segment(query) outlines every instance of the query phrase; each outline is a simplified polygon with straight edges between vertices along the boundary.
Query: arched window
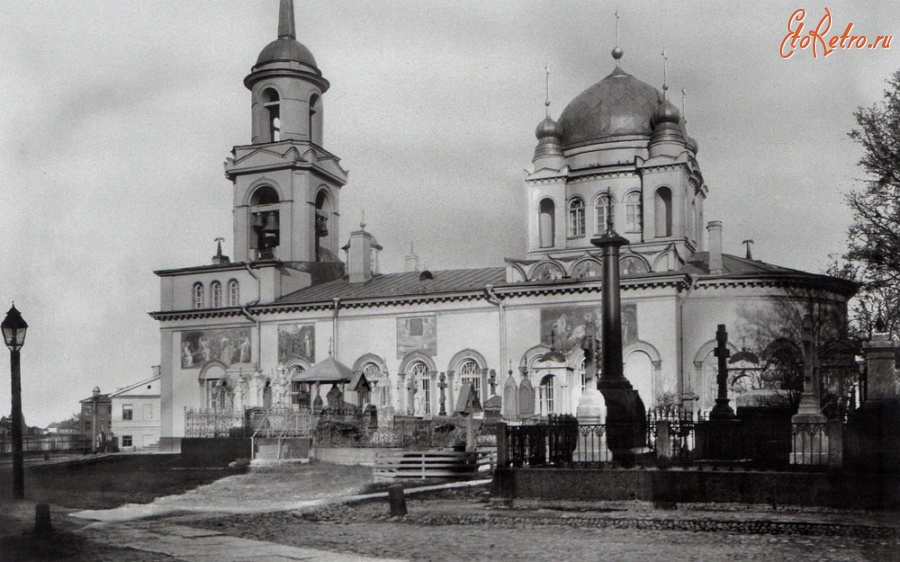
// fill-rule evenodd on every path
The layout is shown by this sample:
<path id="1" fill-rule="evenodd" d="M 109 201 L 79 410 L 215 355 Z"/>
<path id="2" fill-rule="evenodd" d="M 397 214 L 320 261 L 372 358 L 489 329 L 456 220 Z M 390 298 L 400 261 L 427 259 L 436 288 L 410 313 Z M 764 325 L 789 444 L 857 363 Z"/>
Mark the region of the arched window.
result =
<path id="1" fill-rule="evenodd" d="M 539 210 L 539 226 L 540 248 L 546 248 L 555 246 L 555 206 L 553 200 L 546 198 L 540 201 Z"/>
<path id="2" fill-rule="evenodd" d="M 210 286 L 211 296 L 211 308 L 220 308 L 222 305 L 222 289 L 220 281 L 213 281 Z"/>
<path id="3" fill-rule="evenodd" d="M 322 143 L 320 126 L 321 120 L 321 116 L 319 115 L 320 107 L 320 98 L 317 94 L 313 94 L 309 101 L 309 109 L 308 128 L 311 142 L 318 144 Z"/>
<path id="4" fill-rule="evenodd" d="M 600 194 L 595 200 L 594 206 L 595 212 L 595 225 L 594 232 L 597 234 L 604 234 L 607 230 L 608 221 L 612 220 L 613 212 L 613 202 L 611 196 L 608 194 Z"/>
<path id="5" fill-rule="evenodd" d="M 316 247 L 317 261 L 327 261 L 330 252 L 329 245 L 331 238 L 328 222 L 331 217 L 333 210 L 332 204 L 327 191 L 323 189 L 318 192 L 315 205 L 316 209 L 315 224 L 316 224 L 315 231 L 317 243 Z"/>
<path id="6" fill-rule="evenodd" d="M 630 193 L 625 197 L 626 227 L 626 232 L 640 232 L 642 227 L 641 206 L 641 194 L 636 191 Z"/>
<path id="7" fill-rule="evenodd" d="M 389 382 L 379 366 L 373 362 L 367 362 L 362 366 L 361 370 L 369 382 L 373 389 L 372 401 L 379 409 L 389 406 Z"/>
<path id="8" fill-rule="evenodd" d="M 655 233 L 656 237 L 667 237 L 672 235 L 672 191 L 667 187 L 660 187 L 655 194 Z"/>
<path id="9" fill-rule="evenodd" d="M 414 411 L 415 415 L 431 415 L 431 408 L 430 379 L 427 365 L 421 361 L 416 361 L 408 368 L 408 373 L 414 382 L 417 390 L 415 398 Z"/>
<path id="10" fill-rule="evenodd" d="M 204 287 L 202 283 L 198 282 L 193 285 L 193 309 L 200 309 L 204 308 L 205 295 L 204 294 Z"/>
<path id="11" fill-rule="evenodd" d="M 240 291 L 239 282 L 234 279 L 230 280 L 228 285 L 229 301 L 229 305 L 234 307 L 240 306 Z"/>
<path id="12" fill-rule="evenodd" d="M 475 360 L 471 359 L 466 359 L 460 363 L 457 369 L 457 373 L 459 377 L 460 384 L 470 383 L 476 395 L 480 401 L 482 399 L 481 384 L 481 370 Z"/>
<path id="13" fill-rule="evenodd" d="M 584 236 L 585 232 L 585 211 L 583 199 L 576 197 L 570 200 L 568 209 L 569 217 L 569 237 L 577 237 Z"/>
<path id="14" fill-rule="evenodd" d="M 250 210 L 252 217 L 251 226 L 253 233 L 250 237 L 250 247 L 258 251 L 258 259 L 271 259 L 275 257 L 275 250 L 279 245 L 280 230 L 279 225 L 279 212 L 278 208 L 279 198 L 278 192 L 272 187 L 267 185 L 262 185 L 255 190 L 250 198 Z"/>
<path id="15" fill-rule="evenodd" d="M 262 97 L 263 105 L 266 110 L 266 117 L 267 119 L 265 132 L 268 142 L 279 142 L 281 139 L 280 100 L 278 93 L 273 88 L 268 88 L 262 92 Z"/>
<path id="16" fill-rule="evenodd" d="M 554 394 L 554 383 L 555 377 L 553 374 L 544 376 L 541 380 L 539 388 L 540 415 L 544 416 L 555 413 Z"/>

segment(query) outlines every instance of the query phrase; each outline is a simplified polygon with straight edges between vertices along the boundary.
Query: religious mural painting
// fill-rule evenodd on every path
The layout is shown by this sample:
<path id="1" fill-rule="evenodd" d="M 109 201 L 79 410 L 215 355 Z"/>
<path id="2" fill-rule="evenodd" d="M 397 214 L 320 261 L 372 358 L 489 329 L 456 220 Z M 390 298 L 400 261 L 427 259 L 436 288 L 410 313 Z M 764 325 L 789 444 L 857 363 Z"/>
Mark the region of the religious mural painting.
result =
<path id="1" fill-rule="evenodd" d="M 587 321 L 595 322 L 598 337 L 600 337 L 601 311 L 601 306 L 574 306 L 572 307 L 557 307 L 541 309 L 541 344 L 567 353 L 580 346 L 585 335 Z M 626 304 L 621 306 L 622 312 L 622 338 L 625 345 L 638 339 L 638 332 L 636 304 Z"/>
<path id="2" fill-rule="evenodd" d="M 224 328 L 185 332 L 181 333 L 181 369 L 199 368 L 210 361 L 217 360 L 228 366 L 237 363 L 246 363 L 252 361 L 251 352 L 250 328 Z"/>
<path id="3" fill-rule="evenodd" d="M 278 326 L 278 363 L 285 364 L 293 359 L 303 359 L 307 361 L 311 364 L 315 364 L 315 325 L 312 323 L 297 323 L 293 324 L 284 324 Z"/>
<path id="4" fill-rule="evenodd" d="M 397 318 L 397 335 L 398 359 L 402 359 L 407 354 L 413 351 L 419 351 L 433 357 L 437 355 L 436 320 L 436 315 Z"/>

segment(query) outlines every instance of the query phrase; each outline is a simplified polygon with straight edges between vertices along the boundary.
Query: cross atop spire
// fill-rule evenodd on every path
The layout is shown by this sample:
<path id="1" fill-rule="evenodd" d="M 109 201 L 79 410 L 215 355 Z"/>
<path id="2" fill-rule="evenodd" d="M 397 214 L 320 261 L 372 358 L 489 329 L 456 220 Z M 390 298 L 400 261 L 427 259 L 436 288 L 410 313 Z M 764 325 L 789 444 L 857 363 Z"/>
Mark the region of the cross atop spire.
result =
<path id="1" fill-rule="evenodd" d="M 612 55 L 616 62 L 616 66 L 619 67 L 619 61 L 622 57 L 623 51 L 619 45 L 619 20 L 618 9 L 617 7 L 614 14 L 615 18 L 615 33 L 616 33 L 614 50 L 613 48 Z"/>
<path id="2" fill-rule="evenodd" d="M 288 37 L 292 39 L 296 39 L 294 12 L 293 0 L 281 0 L 280 3 L 279 17 L 278 36 L 279 38 Z"/>
<path id="3" fill-rule="evenodd" d="M 550 105 L 551 105 L 549 89 L 550 75 L 550 68 L 549 63 L 545 66 L 545 72 L 546 94 L 545 102 L 546 112 L 546 117 L 550 117 Z"/>
<path id="4" fill-rule="evenodd" d="M 686 110 L 686 91 L 683 87 L 681 91 L 682 95 L 682 107 L 681 109 L 682 119 L 686 125 L 687 122 L 686 113 L 685 108 Z"/>
<path id="5" fill-rule="evenodd" d="M 668 86 L 667 77 L 667 59 L 668 61 L 667 54 L 665 47 L 662 53 L 664 68 L 664 75 L 663 90 L 664 100 L 668 102 L 667 95 Z"/>

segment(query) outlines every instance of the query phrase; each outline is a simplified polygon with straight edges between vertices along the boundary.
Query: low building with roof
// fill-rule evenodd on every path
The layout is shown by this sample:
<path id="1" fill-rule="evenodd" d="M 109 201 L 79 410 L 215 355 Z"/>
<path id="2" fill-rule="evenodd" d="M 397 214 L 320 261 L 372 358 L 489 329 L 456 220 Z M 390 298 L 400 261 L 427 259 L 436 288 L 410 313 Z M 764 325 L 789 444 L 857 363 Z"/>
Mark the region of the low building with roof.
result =
<path id="1" fill-rule="evenodd" d="M 722 223 L 705 221 L 704 203 L 710 193 L 697 159 L 699 144 L 689 136 L 684 118 L 662 91 L 633 77 L 621 67 L 622 49 L 613 50 L 613 71 L 574 99 L 555 121 L 548 112 L 536 130 L 537 146 L 523 185 L 528 232 L 524 256 L 482 269 L 419 271 L 416 255 L 410 251 L 407 272 L 381 273 L 377 260 L 381 247 L 365 222 L 351 232 L 349 242 L 339 247 L 340 195 L 349 178 L 338 157 L 323 147 L 324 99 L 329 86 L 309 49 L 296 41 L 292 1 L 282 0 L 277 40 L 265 48 L 243 83 L 251 91 L 251 144 L 233 147 L 224 172 L 233 185 L 234 260 L 218 252 L 209 265 L 157 271 L 161 284 L 160 308 L 151 315 L 160 322 L 162 439 L 174 442 L 185 434 L 185 411 L 327 404 L 330 391 L 350 392 L 357 405 L 427 418 L 453 406 L 466 382 L 481 402 L 500 395 L 506 417 L 573 413 L 585 385 L 583 341 L 587 326 L 599 317 L 602 260 L 591 240 L 613 228 L 628 240 L 620 259 L 625 373 L 648 407 L 674 403 L 696 410 L 709 410 L 715 402 L 716 325 L 728 324 L 733 348 L 754 347 L 764 356 L 799 359 L 799 343 L 769 326 L 812 311 L 836 325 L 846 325 L 846 303 L 857 287 L 840 279 L 790 269 L 722 252 Z M 361 393 L 349 388 L 357 375 L 364 375 L 368 389 Z"/>
<path id="2" fill-rule="evenodd" d="M 121 388 L 110 394 L 111 406 L 111 430 L 121 451 L 142 451 L 158 449 L 161 431 L 161 411 L 160 376 L 158 367 L 153 367 L 153 376 Z"/>

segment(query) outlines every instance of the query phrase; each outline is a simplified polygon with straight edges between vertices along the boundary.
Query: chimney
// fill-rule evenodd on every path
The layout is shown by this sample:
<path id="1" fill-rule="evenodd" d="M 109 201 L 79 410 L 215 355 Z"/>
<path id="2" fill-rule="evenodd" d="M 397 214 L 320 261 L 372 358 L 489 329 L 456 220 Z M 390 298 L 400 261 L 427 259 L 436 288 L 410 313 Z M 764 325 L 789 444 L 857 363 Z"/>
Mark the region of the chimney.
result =
<path id="1" fill-rule="evenodd" d="M 364 283 L 368 281 L 372 278 L 372 263 L 373 245 L 377 246 L 372 235 L 362 228 L 351 233 L 350 240 L 345 249 L 347 249 L 347 263 L 350 283 Z"/>
<path id="2" fill-rule="evenodd" d="M 718 275 L 723 273 L 722 242 L 722 221 L 710 221 L 707 226 L 708 233 L 709 255 L 709 268 L 710 274 Z"/>

